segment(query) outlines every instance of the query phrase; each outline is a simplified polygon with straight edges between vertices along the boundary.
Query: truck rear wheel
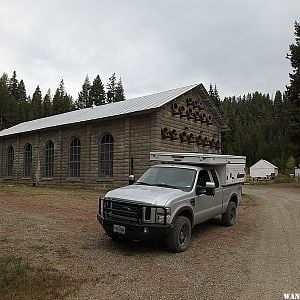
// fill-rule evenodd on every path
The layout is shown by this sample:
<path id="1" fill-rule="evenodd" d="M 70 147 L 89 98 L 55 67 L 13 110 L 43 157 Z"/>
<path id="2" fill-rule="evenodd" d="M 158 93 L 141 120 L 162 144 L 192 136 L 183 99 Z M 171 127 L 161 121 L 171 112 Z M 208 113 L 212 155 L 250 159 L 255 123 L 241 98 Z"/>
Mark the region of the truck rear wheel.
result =
<path id="1" fill-rule="evenodd" d="M 228 206 L 224 214 L 222 214 L 222 216 L 221 220 L 223 225 L 229 227 L 235 224 L 236 218 L 236 204 L 232 201 L 231 200 L 228 204 Z"/>
<path id="2" fill-rule="evenodd" d="M 178 216 L 176 219 L 170 232 L 166 239 L 166 243 L 169 250 L 173 252 L 182 252 L 186 250 L 190 242 L 191 236 L 191 224 L 190 220 L 186 217 L 182 216 Z"/>

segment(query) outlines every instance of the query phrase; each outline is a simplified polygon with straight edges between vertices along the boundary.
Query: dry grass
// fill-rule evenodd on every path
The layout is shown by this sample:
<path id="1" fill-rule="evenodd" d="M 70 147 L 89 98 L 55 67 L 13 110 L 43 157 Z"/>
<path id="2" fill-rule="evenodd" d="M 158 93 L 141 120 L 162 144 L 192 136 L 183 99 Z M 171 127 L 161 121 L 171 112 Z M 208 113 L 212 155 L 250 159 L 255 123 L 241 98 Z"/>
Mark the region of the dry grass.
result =
<path id="1" fill-rule="evenodd" d="M 60 299 L 64 298 L 76 290 L 77 282 L 72 278 L 56 269 L 47 266 L 37 267 L 33 267 L 28 261 L 16 256 L 8 256 L 0 258 L 0 299 L 4 300 L 9 299 L 13 300 L 18 299 Z"/>
<path id="2" fill-rule="evenodd" d="M 238 217 L 236 226 L 224 228 L 217 218 L 194 227 L 191 246 L 183 253 L 174 254 L 167 251 L 163 243 L 156 241 L 145 243 L 129 243 L 125 241 L 114 242 L 107 237 L 97 221 L 98 199 L 103 191 L 0 185 L 0 299 L 122 299 L 211 299 L 216 298 L 225 299 L 239 299 L 246 295 L 250 299 L 258 298 L 254 292 L 265 293 L 265 283 L 261 289 L 252 289 L 261 273 L 261 267 L 251 272 L 253 264 L 261 265 L 260 257 L 268 258 L 269 245 L 257 254 L 258 249 L 265 239 L 260 238 L 266 214 L 272 219 L 274 205 L 280 205 L 280 201 L 275 201 L 270 207 L 267 201 L 261 201 L 260 196 L 264 193 L 269 197 L 276 185 L 268 186 L 249 186 L 238 209 Z M 284 199 L 291 197 L 295 204 L 298 197 L 298 190 L 291 187 L 285 189 Z M 274 225 L 268 228 L 273 231 L 267 236 L 282 236 L 277 233 L 284 230 L 274 218 Z M 294 282 L 289 276 L 279 277 L 287 289 L 294 290 L 287 282 Z M 255 197 L 251 196 L 254 189 L 256 192 Z M 275 194 L 283 191 L 277 188 Z M 272 263 L 270 268 L 275 268 L 276 264 Z M 276 208 L 275 212 L 284 211 Z M 267 299 L 273 297 L 261 297 Z"/>
<path id="3" fill-rule="evenodd" d="M 257 201 L 257 197 L 254 196 L 246 193 L 242 193 L 241 204 L 240 208 L 242 209 L 246 209 L 247 208 L 250 206 L 256 206 L 261 204 L 259 203 L 261 202 Z"/>
<path id="4" fill-rule="evenodd" d="M 73 265 L 77 257 L 73 250 L 78 239 L 78 235 L 84 225 L 94 220 L 97 209 L 97 199 L 101 193 L 93 190 L 41 187 L 34 187 L 22 185 L 2 185 L 0 187 L 0 204 L 1 208 L 0 223 L 0 299 L 63 299 L 74 294 L 85 282 L 90 281 L 85 272 L 73 272 L 69 264 Z M 95 234 L 99 233 L 94 229 Z"/>
<path id="5" fill-rule="evenodd" d="M 105 191 L 101 190 L 82 189 L 78 189 L 59 187 L 49 187 L 45 186 L 33 187 L 29 185 L 7 184 L 0 184 L 0 194 L 12 195 L 21 193 L 25 195 L 29 194 L 33 196 L 46 196 L 50 195 L 55 196 L 78 196 L 84 200 L 96 196 L 101 195 L 105 193 Z"/>

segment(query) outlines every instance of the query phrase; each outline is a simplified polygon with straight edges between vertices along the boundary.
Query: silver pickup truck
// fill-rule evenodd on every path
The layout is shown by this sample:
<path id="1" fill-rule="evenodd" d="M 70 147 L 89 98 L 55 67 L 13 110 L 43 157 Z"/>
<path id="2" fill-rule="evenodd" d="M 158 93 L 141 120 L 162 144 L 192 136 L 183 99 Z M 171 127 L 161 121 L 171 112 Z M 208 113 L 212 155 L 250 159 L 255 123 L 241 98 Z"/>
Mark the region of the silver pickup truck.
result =
<path id="1" fill-rule="evenodd" d="M 109 237 L 114 238 L 123 237 L 135 240 L 149 239 L 161 236 L 165 238 L 168 249 L 174 252 L 183 252 L 189 245 L 193 226 L 220 215 L 222 222 L 225 226 L 232 226 L 236 219 L 236 210 L 241 198 L 241 179 L 244 175 L 244 165 L 229 169 L 230 173 L 226 174 L 227 170 L 226 165 L 232 164 L 231 162 L 224 164 L 213 164 L 208 161 L 200 163 L 192 163 L 178 162 L 178 154 L 168 158 L 164 161 L 162 152 L 159 159 L 165 163 L 152 166 L 133 184 L 110 191 L 103 198 L 99 199 L 99 211 L 97 215 L 98 220 L 102 225 Z M 224 184 L 225 179 L 231 180 L 231 184 Z M 192 159 L 186 159 L 186 155 L 182 155 L 187 162 Z"/>

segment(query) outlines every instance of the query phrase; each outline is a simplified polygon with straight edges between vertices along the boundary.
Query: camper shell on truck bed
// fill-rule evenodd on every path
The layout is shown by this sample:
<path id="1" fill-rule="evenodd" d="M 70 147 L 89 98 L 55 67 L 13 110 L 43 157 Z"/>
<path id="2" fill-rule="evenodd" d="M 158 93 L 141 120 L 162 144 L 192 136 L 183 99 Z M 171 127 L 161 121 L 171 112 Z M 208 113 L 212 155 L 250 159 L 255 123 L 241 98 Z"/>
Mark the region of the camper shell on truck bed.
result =
<path id="1" fill-rule="evenodd" d="M 220 178 L 220 185 L 225 186 L 233 184 L 244 183 L 246 175 L 245 170 L 246 157 L 244 156 L 225 155 L 213 154 L 189 153 L 182 153 L 160 152 L 150 152 L 150 161 L 158 161 L 162 163 L 177 164 L 183 164 L 200 166 L 205 167 L 214 167 L 218 173 Z"/>

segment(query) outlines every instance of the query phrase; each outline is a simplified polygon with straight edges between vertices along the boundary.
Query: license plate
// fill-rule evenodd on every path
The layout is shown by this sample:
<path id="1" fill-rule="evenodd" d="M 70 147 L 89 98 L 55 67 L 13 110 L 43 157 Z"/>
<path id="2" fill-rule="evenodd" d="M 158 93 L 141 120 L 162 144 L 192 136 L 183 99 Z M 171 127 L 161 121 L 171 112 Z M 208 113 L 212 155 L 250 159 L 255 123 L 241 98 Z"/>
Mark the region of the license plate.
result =
<path id="1" fill-rule="evenodd" d="M 125 226 L 118 225 L 114 224 L 113 227 L 113 231 L 117 233 L 124 234 L 125 234 Z"/>

